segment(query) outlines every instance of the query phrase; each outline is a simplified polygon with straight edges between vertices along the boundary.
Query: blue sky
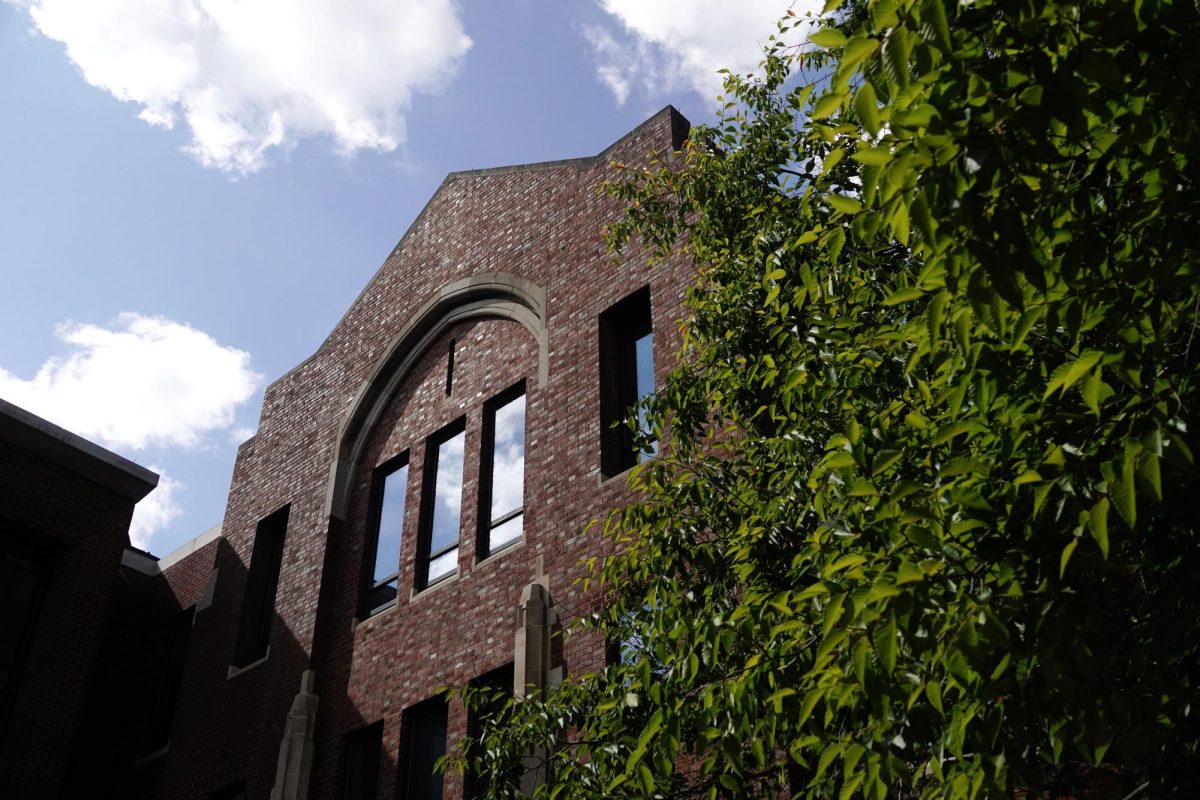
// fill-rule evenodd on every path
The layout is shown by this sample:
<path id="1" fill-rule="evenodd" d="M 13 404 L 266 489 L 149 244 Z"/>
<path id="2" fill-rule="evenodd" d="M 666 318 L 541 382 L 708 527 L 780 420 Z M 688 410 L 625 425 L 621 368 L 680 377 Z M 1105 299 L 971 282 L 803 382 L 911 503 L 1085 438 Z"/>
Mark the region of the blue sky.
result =
<path id="1" fill-rule="evenodd" d="M 313 352 L 376 270 L 448 171 L 594 154 L 669 102 L 694 121 L 711 121 L 722 65 L 749 71 L 786 2 L 706 0 L 506 0 L 462 5 L 443 0 L 0 0 L 0 277 L 4 290 L 0 329 L 0 396 L 162 473 L 164 481 L 135 513 L 134 542 L 162 555 L 221 520 L 237 444 L 255 431 L 263 387 Z"/>

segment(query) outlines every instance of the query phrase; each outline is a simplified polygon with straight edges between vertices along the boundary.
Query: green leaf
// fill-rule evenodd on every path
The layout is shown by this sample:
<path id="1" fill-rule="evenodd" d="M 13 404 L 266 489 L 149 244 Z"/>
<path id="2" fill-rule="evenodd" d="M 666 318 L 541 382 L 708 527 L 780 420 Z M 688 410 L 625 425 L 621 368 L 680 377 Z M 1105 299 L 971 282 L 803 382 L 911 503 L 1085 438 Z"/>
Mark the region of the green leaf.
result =
<path id="1" fill-rule="evenodd" d="M 1039 482 L 1043 480 L 1042 476 L 1036 470 L 1030 469 L 1025 469 L 1018 477 L 1014 479 L 1013 484 L 1016 486 Z"/>
<path id="2" fill-rule="evenodd" d="M 1012 349 L 1015 350 L 1021 349 L 1026 338 L 1033 327 L 1041 318 L 1045 313 L 1045 306 L 1038 305 L 1028 309 L 1022 314 L 1018 323 L 1014 331 L 1013 338 Z"/>
<path id="3" fill-rule="evenodd" d="M 827 455 L 823 461 L 824 466 L 831 469 L 837 469 L 855 466 L 856 462 L 854 457 L 851 453 L 843 451 L 836 451 Z"/>
<path id="4" fill-rule="evenodd" d="M 1059 390 L 1065 391 L 1099 362 L 1103 356 L 1103 352 L 1094 350 L 1088 350 L 1074 360 L 1066 362 L 1055 369 L 1051 376 L 1042 398 L 1048 398 L 1054 391 Z"/>
<path id="5" fill-rule="evenodd" d="M 846 152 L 845 148 L 841 147 L 836 147 L 827 154 L 823 160 L 821 174 L 821 176 L 828 175 L 844 157 Z"/>
<path id="6" fill-rule="evenodd" d="M 1149 490 L 1154 500 L 1161 503 L 1163 498 L 1159 460 L 1155 454 L 1147 449 L 1142 449 L 1135 460 L 1135 467 L 1137 476 L 1145 488 Z"/>
<path id="7" fill-rule="evenodd" d="M 1109 507 L 1109 500 L 1105 497 L 1101 497 L 1092 508 L 1088 518 L 1089 530 L 1100 548 L 1102 554 L 1107 560 L 1109 549 L 1107 522 Z"/>
<path id="8" fill-rule="evenodd" d="M 925 686 L 926 694 L 929 699 L 931 704 L 940 714 L 944 714 L 944 709 L 943 705 L 941 688 L 937 681 L 930 680 Z"/>
<path id="9" fill-rule="evenodd" d="M 662 727 L 663 721 L 663 712 L 660 707 L 653 714 L 640 735 L 636 745 L 630 753 L 625 763 L 624 772 L 626 776 L 630 776 L 648 748 L 650 742 Z"/>
<path id="10" fill-rule="evenodd" d="M 870 5 L 871 18 L 874 28 L 879 31 L 899 25 L 899 18 L 897 14 L 898 3 L 894 0 L 875 0 Z"/>
<path id="11" fill-rule="evenodd" d="M 809 718 L 818 702 L 823 698 L 824 694 L 821 690 L 814 690 L 807 693 L 802 703 L 796 719 L 796 726 L 801 727 Z"/>
<path id="12" fill-rule="evenodd" d="M 767 702 L 772 705 L 776 713 L 782 713 L 783 709 L 783 699 L 796 694 L 796 690 L 790 687 L 786 687 L 776 691 L 768 697 Z"/>
<path id="13" fill-rule="evenodd" d="M 927 310 L 927 325 L 932 347 L 934 342 L 939 338 L 941 325 L 944 317 L 944 310 L 951 296 L 949 292 L 943 291 L 934 295 Z"/>
<path id="14" fill-rule="evenodd" d="M 1060 578 L 1064 576 L 1069 561 L 1079 542 L 1079 538 L 1073 538 L 1063 549 L 1060 558 Z"/>
<path id="15" fill-rule="evenodd" d="M 841 226 L 832 228 L 825 238 L 824 243 L 831 263 L 836 263 L 844 245 L 846 238 L 844 229 Z"/>
<path id="16" fill-rule="evenodd" d="M 883 301 L 883 305 L 888 306 L 893 306 L 914 301 L 924 296 L 924 291 L 917 287 L 906 287 L 898 290 L 891 294 Z"/>
<path id="17" fill-rule="evenodd" d="M 862 32 L 850 39 L 847 43 L 840 62 L 841 69 L 845 70 L 854 67 L 874 53 L 881 45 L 877 38 L 868 36 Z"/>
<path id="18" fill-rule="evenodd" d="M 877 654 L 887 673 L 894 671 L 897 658 L 898 646 L 896 620 L 894 615 L 889 614 L 887 623 L 876 629 L 873 640 Z"/>
<path id="19" fill-rule="evenodd" d="M 887 148 L 876 147 L 857 150 L 851 157 L 854 160 L 862 163 L 876 165 L 882 165 L 888 163 L 892 157 L 891 153 Z"/>
<path id="20" fill-rule="evenodd" d="M 820 779 L 827 770 L 830 765 L 844 750 L 844 745 L 840 743 L 835 743 L 824 748 L 819 757 L 815 777 L 816 779 Z"/>
<path id="21" fill-rule="evenodd" d="M 1089 375 L 1080 383 L 1080 394 L 1085 403 L 1095 416 L 1100 416 L 1100 396 L 1102 383 L 1101 376 L 1101 369 L 1098 367 L 1087 374 Z"/>
<path id="22" fill-rule="evenodd" d="M 880 450 L 875 455 L 872 464 L 872 475 L 878 475 L 900 460 L 903 454 L 900 450 Z"/>
<path id="23" fill-rule="evenodd" d="M 1133 476 L 1131 474 L 1123 478 L 1115 478 L 1110 484 L 1109 496 L 1118 513 L 1129 528 L 1133 529 L 1136 523 L 1136 505 Z"/>
<path id="24" fill-rule="evenodd" d="M 834 92 L 828 92 L 819 98 L 814 105 L 811 116 L 815 120 L 824 119 L 834 114 L 839 111 L 844 101 L 845 97 L 844 93 Z"/>
<path id="25" fill-rule="evenodd" d="M 649 768 L 643 763 L 640 767 L 640 773 L 643 787 L 647 795 L 653 795 L 655 783 L 653 774 Z"/>
<path id="26" fill-rule="evenodd" d="M 809 37 L 809 41 L 818 46 L 824 48 L 836 48 L 845 46 L 847 42 L 847 38 L 842 32 L 835 28 L 826 27 L 818 30 Z"/>
<path id="27" fill-rule="evenodd" d="M 934 437 L 933 444 L 938 445 L 943 444 L 948 441 L 957 436 L 972 430 L 977 424 L 969 421 L 959 420 L 940 426 Z"/>
<path id="28" fill-rule="evenodd" d="M 859 200 L 845 195 L 835 194 L 827 194 L 826 199 L 835 210 L 848 214 L 858 214 L 863 208 L 862 204 Z"/>
<path id="29" fill-rule="evenodd" d="M 938 113 L 936 109 L 931 105 L 925 104 L 908 109 L 900 114 L 896 115 L 895 120 L 897 125 L 907 128 L 925 128 L 929 126 L 934 118 Z"/>
<path id="30" fill-rule="evenodd" d="M 950 50 L 952 46 L 949 30 L 949 26 L 942 0 L 922 0 L 919 8 L 920 12 L 920 18 L 919 31 L 924 38 L 936 42 L 943 50 Z"/>
<path id="31" fill-rule="evenodd" d="M 846 780 L 839 794 L 839 800 L 851 800 L 865 778 L 865 773 L 861 772 L 857 772 Z"/>

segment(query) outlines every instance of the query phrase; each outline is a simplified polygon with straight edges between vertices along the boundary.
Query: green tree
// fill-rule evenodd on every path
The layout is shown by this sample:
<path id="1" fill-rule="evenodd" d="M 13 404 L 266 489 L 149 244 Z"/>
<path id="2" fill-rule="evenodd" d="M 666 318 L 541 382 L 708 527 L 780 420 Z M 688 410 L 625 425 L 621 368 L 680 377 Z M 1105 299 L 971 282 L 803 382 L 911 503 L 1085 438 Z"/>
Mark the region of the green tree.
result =
<path id="1" fill-rule="evenodd" d="M 622 644 L 626 657 L 601 674 L 572 677 L 555 693 L 516 704 L 487 736 L 480 763 L 502 777 L 528 752 L 549 758 L 552 780 L 538 791 L 543 797 L 1012 797 L 1016 790 L 1083 797 L 1106 779 L 1113 796 L 1181 797 L 1200 775 L 1200 489 L 1196 469 L 1200 198 L 1196 163 L 1200 16 L 1191 0 L 885 0 L 844 4 L 833 0 L 807 48 L 787 44 L 810 23 L 788 16 L 757 77 L 729 76 L 721 123 L 693 133 L 682 163 L 638 170 L 609 190 L 629 204 L 610 234 L 616 248 L 639 239 L 660 256 L 682 250 L 697 266 L 680 363 L 649 406 L 664 453 L 634 472 L 643 500 L 606 521 L 621 553 L 592 570 L 593 587 L 612 596 L 606 611 L 581 623 Z M 516 783 L 496 778 L 493 796 L 515 796 Z"/>

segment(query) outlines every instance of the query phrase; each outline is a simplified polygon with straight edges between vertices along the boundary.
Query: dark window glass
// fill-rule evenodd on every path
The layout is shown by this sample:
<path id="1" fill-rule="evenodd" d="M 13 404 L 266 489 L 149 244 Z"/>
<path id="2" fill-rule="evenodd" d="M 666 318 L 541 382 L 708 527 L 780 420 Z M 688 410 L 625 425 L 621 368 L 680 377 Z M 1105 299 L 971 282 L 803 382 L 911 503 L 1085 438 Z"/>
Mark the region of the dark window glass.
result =
<path id="1" fill-rule="evenodd" d="M 520 539 L 523 533 L 523 505 L 525 438 L 525 395 L 522 385 L 508 391 L 485 405 L 481 456 L 479 557 L 482 558 Z"/>
<path id="2" fill-rule="evenodd" d="M 469 719 L 468 734 L 470 738 L 469 755 L 472 759 L 480 756 L 482 735 L 493 720 L 497 718 L 505 703 L 511 698 L 514 684 L 514 668 L 511 663 L 484 675 L 472 683 L 476 686 L 487 689 L 495 693 L 491 699 L 480 707 L 472 711 Z M 491 773 L 485 769 L 479 770 L 472 767 L 465 776 L 465 798 L 484 798 L 489 788 Z"/>
<path id="3" fill-rule="evenodd" d="M 271 629 L 275 614 L 275 602 L 289 510 L 286 506 L 260 522 L 257 528 L 246 585 L 233 666 L 245 666 L 265 656 L 269 646 Z"/>
<path id="4" fill-rule="evenodd" d="M 434 769 L 435 762 L 445 753 L 447 724 L 447 703 L 441 698 L 432 698 L 404 711 L 404 725 L 405 767 L 403 800 L 441 800 L 443 791 L 443 775 Z"/>
<path id="5" fill-rule="evenodd" d="M 10 712 L 35 628 L 44 593 L 45 571 L 43 563 L 31 556 L 11 551 L 0 551 L 0 741 L 2 741 Z"/>
<path id="6" fill-rule="evenodd" d="M 382 732 L 382 721 L 346 736 L 345 760 L 341 794 L 341 800 L 374 800 L 377 795 Z"/>
<path id="7" fill-rule="evenodd" d="M 245 785 L 244 781 L 227 786 L 213 793 L 209 796 L 211 800 L 245 800 L 246 796 Z"/>
<path id="8" fill-rule="evenodd" d="M 452 426 L 429 440 L 426 449 L 426 460 L 422 501 L 422 551 L 418 571 L 418 588 L 422 588 L 454 574 L 457 569 L 458 548 L 461 511 L 464 450 L 464 421 L 460 420 Z"/>
<path id="9" fill-rule="evenodd" d="M 186 662 L 194 616 L 194 607 L 175 613 L 167 623 L 164 637 L 160 644 L 157 667 L 153 685 L 149 693 L 151 705 L 142 748 L 143 753 L 151 753 L 168 744 Z"/>
<path id="10" fill-rule="evenodd" d="M 395 599 L 397 592 L 408 473 L 407 454 L 386 464 L 377 471 L 374 484 L 373 521 L 373 548 L 368 548 L 371 573 L 367 584 L 363 612 L 367 616 L 391 604 Z"/>
<path id="11" fill-rule="evenodd" d="M 599 348 L 601 431 L 601 470 L 606 477 L 618 474 L 654 452 L 653 445 L 638 452 L 634 432 L 626 423 L 627 418 L 639 401 L 654 392 L 654 371 L 650 295 L 648 287 L 636 292 L 603 312 L 599 320 Z M 649 433 L 644 413 L 639 411 L 640 430 L 644 437 Z"/>

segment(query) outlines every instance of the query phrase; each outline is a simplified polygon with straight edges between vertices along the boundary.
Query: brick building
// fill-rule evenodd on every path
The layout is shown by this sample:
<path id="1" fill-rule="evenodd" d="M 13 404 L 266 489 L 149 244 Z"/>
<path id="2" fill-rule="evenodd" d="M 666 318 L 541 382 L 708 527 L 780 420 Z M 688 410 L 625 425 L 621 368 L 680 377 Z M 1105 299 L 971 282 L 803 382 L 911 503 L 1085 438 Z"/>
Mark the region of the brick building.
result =
<path id="1" fill-rule="evenodd" d="M 581 560 L 607 546 L 589 522 L 629 498 L 623 472 L 637 460 L 628 430 L 611 426 L 666 368 L 678 344 L 677 323 L 688 264 L 650 264 L 636 251 L 614 265 L 599 232 L 620 208 L 595 190 L 616 162 L 643 163 L 650 152 L 669 153 L 680 147 L 688 123 L 669 106 L 595 157 L 451 174 L 317 352 L 266 389 L 258 433 L 239 449 L 223 524 L 162 561 L 126 554 L 126 619 L 140 607 L 153 636 L 116 622 L 110 640 L 141 656 L 140 690 L 131 684 L 135 669 L 106 679 L 140 700 L 125 712 L 131 734 L 113 739 L 101 770 L 120 796 L 170 798 L 472 797 L 480 778 L 435 775 L 430 764 L 475 724 L 459 703 L 441 700 L 438 687 L 482 681 L 520 691 L 603 665 L 604 642 L 555 634 L 596 601 L 577 586 Z"/>
<path id="2" fill-rule="evenodd" d="M 111 629 L 120 603 L 139 590 L 124 583 L 121 565 L 134 504 L 154 488 L 159 476 L 0 399 L 0 798 L 75 796 L 79 791 L 78 775 L 96 765 L 99 751 L 91 745 L 109 735 L 111 671 L 107 668 L 114 644 L 128 643 L 124 630 Z M 147 620 L 146 630 L 153 630 L 157 620 Z"/>

